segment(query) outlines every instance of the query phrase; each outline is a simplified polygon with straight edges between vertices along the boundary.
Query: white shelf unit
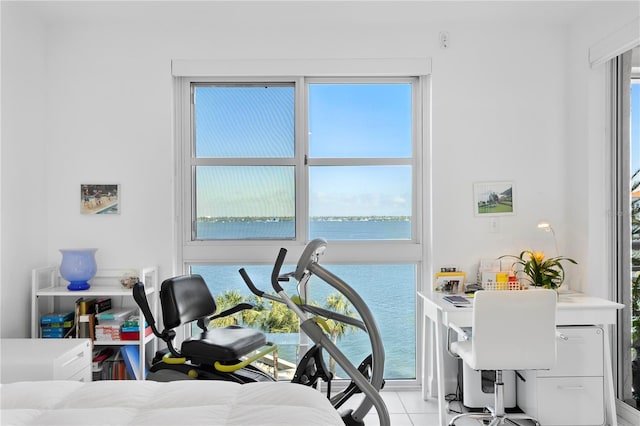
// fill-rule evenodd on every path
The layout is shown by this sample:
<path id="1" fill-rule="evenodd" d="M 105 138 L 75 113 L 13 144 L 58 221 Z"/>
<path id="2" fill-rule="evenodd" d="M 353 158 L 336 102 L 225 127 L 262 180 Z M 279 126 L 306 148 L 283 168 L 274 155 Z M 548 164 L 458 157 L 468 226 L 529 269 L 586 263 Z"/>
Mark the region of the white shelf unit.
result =
<path id="1" fill-rule="evenodd" d="M 31 321 L 31 338 L 40 338 L 40 316 L 49 312 L 73 311 L 76 299 L 82 298 L 111 298 L 113 308 L 124 307 L 137 308 L 139 317 L 144 322 L 144 315 L 134 302 L 132 290 L 121 286 L 120 279 L 126 274 L 130 274 L 133 269 L 98 269 L 96 275 L 90 282 L 90 288 L 86 290 L 72 291 L 67 289 L 68 282 L 59 275 L 59 266 L 49 266 L 33 269 L 32 274 L 32 298 Z M 145 370 L 147 363 L 155 353 L 157 349 L 157 340 L 153 333 L 147 336 L 141 331 L 139 340 L 93 340 L 94 346 L 111 346 L 138 345 L 140 362 L 138 366 L 138 373 Z M 143 283 L 152 314 L 157 317 L 157 303 L 158 275 L 156 267 L 145 267 L 136 272 Z M 144 374 L 137 375 L 144 380 Z"/>

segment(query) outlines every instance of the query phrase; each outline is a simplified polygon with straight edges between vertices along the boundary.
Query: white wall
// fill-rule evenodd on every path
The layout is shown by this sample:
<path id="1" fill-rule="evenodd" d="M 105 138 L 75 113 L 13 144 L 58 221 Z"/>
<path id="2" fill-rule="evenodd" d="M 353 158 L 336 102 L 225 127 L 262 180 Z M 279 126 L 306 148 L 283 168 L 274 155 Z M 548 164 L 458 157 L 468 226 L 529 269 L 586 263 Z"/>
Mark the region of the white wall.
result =
<path id="1" fill-rule="evenodd" d="M 563 89 L 566 82 L 566 45 L 555 41 L 564 38 L 563 29 L 543 26 L 513 26 L 508 25 L 449 25 L 453 46 L 447 51 L 433 50 L 433 177 L 434 267 L 438 268 L 444 264 L 455 264 L 473 273 L 479 258 L 518 253 L 524 249 L 551 249 L 553 245 L 550 235 L 536 230 L 536 224 L 542 219 L 550 220 L 556 227 L 561 227 L 565 206 L 562 171 L 566 158 L 563 149 L 567 100 Z M 473 216 L 473 182 L 512 180 L 515 185 L 516 215 L 493 218 Z M 497 220 L 498 232 L 490 232 L 490 220 Z"/>
<path id="2" fill-rule="evenodd" d="M 44 28 L 27 13 L 2 6 L 2 78 L 1 183 L 2 211 L 1 221 L 2 237 L 1 246 L 0 329 L 0 337 L 21 337 L 27 335 L 29 329 L 30 289 L 29 270 L 47 261 L 47 224 L 50 207 L 47 201 L 47 171 L 54 169 L 46 161 L 46 155 L 49 149 L 45 77 L 46 48 Z"/>
<path id="3" fill-rule="evenodd" d="M 600 71 L 590 71 L 582 59 L 590 42 L 587 27 L 574 34 L 553 16 L 528 23 L 524 12 L 515 20 L 456 15 L 423 3 L 410 3 L 389 9 L 378 3 L 372 10 L 359 1 L 336 11 L 322 4 L 216 4 L 191 16 L 163 9 L 173 6 L 144 3 L 135 7 L 138 14 L 131 19 L 124 13 L 52 13 L 49 4 L 47 20 L 35 13 L 23 18 L 24 9 L 2 6 L 2 121 L 13 124 L 2 129 L 2 337 L 27 335 L 30 268 L 60 261 L 59 247 L 98 246 L 97 263 L 106 268 L 159 265 L 161 278 L 172 274 L 172 184 L 173 180 L 171 59 L 214 58 L 432 57 L 433 253 L 429 253 L 433 265 L 454 264 L 474 275 L 478 258 L 518 252 L 525 248 L 551 249 L 552 242 L 534 226 L 542 217 L 554 223 L 562 253 L 578 259 L 580 267 L 570 271 L 573 279 L 601 271 L 591 263 L 605 254 L 601 243 L 605 169 L 601 162 L 601 144 L 590 135 L 602 120 L 593 104 L 599 102 Z M 517 215 L 498 218 L 499 233 L 489 233 L 489 219 L 472 216 L 472 182 L 510 179 L 516 183 Z M 86 182 L 122 184 L 121 215 L 101 217 L 79 214 L 79 185 Z M 598 31 L 613 29 L 638 9 L 630 2 Z M 438 47 L 438 33 L 444 29 L 450 33 L 450 47 L 445 51 Z M 600 279 L 585 287 L 597 293 L 603 284 Z M 584 143 L 590 144 L 585 153 L 573 152 Z M 600 196 L 585 202 L 584 196 L 596 192 Z M 583 171 L 584 163 L 594 166 Z"/>
<path id="4" fill-rule="evenodd" d="M 608 115 L 608 63 L 591 68 L 589 61 L 588 49 L 639 17 L 640 3 L 628 2 L 618 9 L 613 9 L 597 4 L 593 5 L 577 24 L 573 25 L 569 34 L 568 55 L 569 62 L 567 92 L 570 102 L 568 113 L 568 128 L 566 150 L 571 162 L 564 175 L 570 202 L 567 206 L 567 217 L 571 225 L 567 230 L 568 249 L 578 258 L 583 259 L 583 265 L 573 278 L 576 288 L 591 294 L 609 298 L 614 294 L 610 256 L 612 237 L 610 226 L 611 220 L 611 194 L 612 190 L 610 144 L 610 123 L 603 118 Z"/>

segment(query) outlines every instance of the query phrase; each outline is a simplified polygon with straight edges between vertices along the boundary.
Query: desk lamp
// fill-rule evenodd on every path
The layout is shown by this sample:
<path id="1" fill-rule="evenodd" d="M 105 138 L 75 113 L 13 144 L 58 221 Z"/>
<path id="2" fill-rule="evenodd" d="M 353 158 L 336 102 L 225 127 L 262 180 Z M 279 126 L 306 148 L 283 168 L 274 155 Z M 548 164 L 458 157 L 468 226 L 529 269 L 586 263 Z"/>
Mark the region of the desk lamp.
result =
<path id="1" fill-rule="evenodd" d="M 557 256 L 559 252 L 558 248 L 556 235 L 550 223 L 545 221 L 542 221 L 537 224 L 537 228 L 549 232 L 553 235 L 553 239 L 556 253 L 555 254 Z"/>

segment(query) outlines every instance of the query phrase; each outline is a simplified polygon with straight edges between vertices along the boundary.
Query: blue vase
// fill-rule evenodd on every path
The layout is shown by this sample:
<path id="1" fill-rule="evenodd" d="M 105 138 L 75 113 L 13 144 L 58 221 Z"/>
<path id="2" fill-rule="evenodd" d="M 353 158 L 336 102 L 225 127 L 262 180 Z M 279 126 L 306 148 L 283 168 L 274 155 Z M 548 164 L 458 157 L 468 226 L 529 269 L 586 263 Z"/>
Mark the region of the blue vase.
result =
<path id="1" fill-rule="evenodd" d="M 62 259 L 60 267 L 60 275 L 69 282 L 68 289 L 72 291 L 85 290 L 90 288 L 88 281 L 94 277 L 97 271 L 97 266 L 95 258 L 95 253 L 98 249 L 92 248 L 86 249 L 59 249 L 62 254 Z"/>

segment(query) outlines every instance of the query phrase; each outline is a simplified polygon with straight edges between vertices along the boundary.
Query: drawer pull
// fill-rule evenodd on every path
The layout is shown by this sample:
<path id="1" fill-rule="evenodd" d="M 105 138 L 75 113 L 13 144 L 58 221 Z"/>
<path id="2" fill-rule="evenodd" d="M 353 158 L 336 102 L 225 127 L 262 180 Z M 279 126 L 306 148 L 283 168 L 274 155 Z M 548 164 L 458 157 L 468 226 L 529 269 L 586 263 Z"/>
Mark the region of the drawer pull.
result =
<path id="1" fill-rule="evenodd" d="M 567 336 L 564 334 L 560 333 L 559 335 L 558 333 L 558 338 L 562 340 L 567 341 L 569 340 L 568 336 Z"/>
<path id="2" fill-rule="evenodd" d="M 584 387 L 579 385 L 575 386 L 562 386 L 560 385 L 556 387 L 561 390 L 584 390 Z"/>
<path id="3" fill-rule="evenodd" d="M 84 357 L 84 352 L 80 352 L 77 354 L 72 358 L 68 360 L 64 363 L 63 362 L 62 367 L 66 367 L 68 365 L 74 362 L 79 359 Z"/>

